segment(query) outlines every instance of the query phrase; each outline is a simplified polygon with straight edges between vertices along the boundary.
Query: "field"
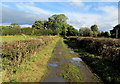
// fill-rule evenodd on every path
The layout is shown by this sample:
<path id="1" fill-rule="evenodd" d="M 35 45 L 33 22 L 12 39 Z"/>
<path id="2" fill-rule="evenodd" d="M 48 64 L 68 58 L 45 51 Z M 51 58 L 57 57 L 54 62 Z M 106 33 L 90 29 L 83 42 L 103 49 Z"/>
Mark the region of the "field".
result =
<path id="1" fill-rule="evenodd" d="M 36 38 L 40 36 L 34 36 L 22 35 L 17 35 L 15 36 L 0 36 L 1 40 L 1 42 L 4 42 L 2 43 L 6 42 L 10 42 L 19 40 L 23 40 L 27 39 Z"/>

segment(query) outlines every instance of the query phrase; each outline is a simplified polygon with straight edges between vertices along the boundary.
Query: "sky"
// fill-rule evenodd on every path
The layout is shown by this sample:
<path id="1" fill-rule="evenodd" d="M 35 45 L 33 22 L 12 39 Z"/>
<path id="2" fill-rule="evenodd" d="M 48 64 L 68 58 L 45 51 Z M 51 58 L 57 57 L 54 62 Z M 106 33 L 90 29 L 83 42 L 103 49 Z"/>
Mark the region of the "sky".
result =
<path id="1" fill-rule="evenodd" d="M 99 28 L 100 31 L 107 31 L 111 30 L 114 26 L 118 24 L 118 4 L 117 0 L 114 0 L 114 2 L 109 0 L 105 1 L 101 0 L 102 1 L 95 1 L 95 2 L 88 0 L 89 1 L 85 0 L 84 2 L 80 0 L 68 0 L 64 1 L 62 0 L 62 2 L 57 0 L 53 0 L 49 1 L 47 0 L 41 1 L 43 0 L 38 1 L 34 0 L 30 2 L 28 0 L 26 1 L 20 0 L 22 1 L 17 1 L 12 0 L 12 1 L 3 0 L 0 4 L 0 7 L 2 7 L 0 10 L 2 14 L 0 14 L 0 17 L 2 17 L 2 24 L 0 24 L 1 25 L 10 25 L 10 23 L 17 23 L 21 25 L 23 27 L 31 26 L 36 20 L 47 20 L 48 18 L 49 17 L 55 14 L 65 14 L 68 18 L 67 22 L 71 25 L 72 25 L 77 29 L 84 27 L 86 27 L 90 28 L 91 25 L 97 24 Z"/>

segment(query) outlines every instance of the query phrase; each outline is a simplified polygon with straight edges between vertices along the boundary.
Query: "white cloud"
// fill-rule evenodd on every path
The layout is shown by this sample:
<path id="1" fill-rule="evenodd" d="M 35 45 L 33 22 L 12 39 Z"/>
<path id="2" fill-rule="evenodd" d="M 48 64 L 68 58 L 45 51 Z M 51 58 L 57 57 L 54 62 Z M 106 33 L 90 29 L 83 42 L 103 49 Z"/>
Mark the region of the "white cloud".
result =
<path id="1" fill-rule="evenodd" d="M 18 8 L 22 10 L 18 10 L 14 9 L 8 7 L 3 4 L 2 5 L 2 10 L 0 10 L 2 14 L 1 16 L 2 18 L 2 23 L 11 23 L 26 24 L 32 24 L 36 21 L 34 20 L 47 20 L 47 19 L 51 14 L 52 16 L 52 13 L 48 11 L 44 10 L 40 8 L 35 7 L 34 4 L 35 3 L 21 3 L 17 4 L 17 7 L 20 7 Z"/>
<path id="2" fill-rule="evenodd" d="M 69 12 L 71 13 L 64 13 L 70 18 L 68 22 L 77 28 L 77 29 L 81 27 L 89 27 L 94 24 L 98 22 L 98 20 L 102 17 L 100 15 L 94 14 L 87 14 L 77 13 L 73 13 Z"/>
<path id="3" fill-rule="evenodd" d="M 84 4 L 85 3 L 81 2 L 81 0 L 70 0 L 71 4 L 75 6 L 84 6 Z"/>
<path id="4" fill-rule="evenodd" d="M 65 15 L 68 16 L 69 19 L 68 22 L 69 23 L 75 27 L 75 28 L 79 29 L 81 27 L 89 27 L 94 24 L 97 24 L 99 26 L 100 30 L 109 30 L 114 26 L 117 24 L 118 24 L 118 8 L 117 8 L 113 6 L 105 6 L 103 7 L 104 6 L 97 8 L 94 10 L 101 11 L 105 14 L 100 14 L 88 13 L 84 13 L 68 12 L 64 12 Z M 18 10 L 16 10 L 3 6 L 2 9 L 3 9 L 2 12 L 3 16 L 2 14 L 2 22 L 5 23 L 13 23 L 13 22 L 21 24 L 25 24 L 25 26 L 29 26 L 34 23 L 35 20 L 45 20 L 50 16 L 54 14 L 55 14 L 55 13 L 45 10 L 41 8 L 36 7 L 34 4 L 35 3 L 30 2 L 32 3 L 21 3 L 17 4 L 17 7 L 22 10 L 22 11 Z M 24 11 L 26 11 L 27 9 L 27 13 L 25 12 Z M 86 7 L 85 4 L 84 7 Z M 89 9 L 88 7 L 87 9 Z"/>
<path id="5" fill-rule="evenodd" d="M 96 9 L 99 11 L 101 10 L 104 14 L 94 14 L 86 13 L 82 14 L 84 13 L 78 13 L 72 12 L 64 13 L 70 18 L 68 22 L 69 23 L 78 29 L 81 27 L 89 27 L 94 24 L 97 24 L 99 26 L 100 30 L 107 31 L 111 29 L 112 29 L 112 27 L 118 24 L 118 8 L 117 8 L 113 6 L 107 6 L 103 7 L 100 7 Z"/>
<path id="6" fill-rule="evenodd" d="M 22 25 L 19 25 L 23 28 L 24 27 L 32 27 L 32 25 L 26 24 Z"/>
<path id="7" fill-rule="evenodd" d="M 22 10 L 32 13 L 36 14 L 40 14 L 42 17 L 42 15 L 49 16 L 53 13 L 52 12 L 39 8 L 34 5 L 34 3 L 20 3 L 15 5 L 17 6 L 17 7 Z"/>

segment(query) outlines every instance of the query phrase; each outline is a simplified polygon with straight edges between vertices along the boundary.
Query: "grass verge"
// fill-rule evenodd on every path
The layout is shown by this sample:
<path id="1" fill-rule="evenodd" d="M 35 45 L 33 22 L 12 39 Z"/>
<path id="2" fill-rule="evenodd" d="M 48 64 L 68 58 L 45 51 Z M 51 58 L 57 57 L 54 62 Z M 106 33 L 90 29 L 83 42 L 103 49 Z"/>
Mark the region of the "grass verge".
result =
<path id="1" fill-rule="evenodd" d="M 79 83 L 84 81 L 84 78 L 81 72 L 80 71 L 79 67 L 72 64 L 67 64 L 63 65 L 63 67 L 61 73 L 61 74 L 63 77 L 64 78 L 69 82 L 79 82 Z M 62 45 L 63 48 L 65 53 L 64 57 L 66 60 L 70 60 L 73 56 L 71 56 L 71 54 L 69 52 L 67 45 L 65 44 L 63 39 L 61 39 Z"/>
<path id="2" fill-rule="evenodd" d="M 79 68 L 78 67 L 71 64 L 66 64 L 65 66 L 64 64 L 64 69 L 61 74 L 63 77 L 64 78 L 69 82 L 82 82 L 83 80 L 83 78 Z"/>

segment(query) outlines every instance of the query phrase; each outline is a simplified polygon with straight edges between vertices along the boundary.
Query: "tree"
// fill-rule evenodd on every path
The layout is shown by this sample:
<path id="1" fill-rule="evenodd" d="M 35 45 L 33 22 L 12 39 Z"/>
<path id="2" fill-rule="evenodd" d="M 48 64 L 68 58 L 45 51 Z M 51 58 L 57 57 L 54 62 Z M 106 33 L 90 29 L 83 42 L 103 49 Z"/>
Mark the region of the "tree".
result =
<path id="1" fill-rule="evenodd" d="M 67 34 L 65 35 L 70 36 L 77 36 L 78 34 L 78 30 L 76 30 L 73 26 L 69 25 L 67 28 Z"/>
<path id="2" fill-rule="evenodd" d="M 98 36 L 98 32 L 94 31 L 93 30 L 93 35 L 91 36 L 96 37 Z"/>
<path id="3" fill-rule="evenodd" d="M 45 29 L 44 25 L 44 21 L 36 20 L 34 24 L 33 23 L 32 28 L 39 29 Z"/>
<path id="4" fill-rule="evenodd" d="M 80 28 L 79 31 L 79 35 L 82 36 L 93 36 L 93 31 L 92 31 L 88 28 Z"/>
<path id="5" fill-rule="evenodd" d="M 98 26 L 96 25 L 92 25 L 91 28 L 92 31 L 97 32 L 98 32 Z"/>
<path id="6" fill-rule="evenodd" d="M 110 37 L 110 35 L 108 31 L 107 30 L 104 34 L 104 37 Z"/>
<path id="7" fill-rule="evenodd" d="M 20 28 L 20 25 L 16 23 L 11 23 L 12 28 Z"/>
<path id="8" fill-rule="evenodd" d="M 116 25 L 114 28 L 113 26 L 113 30 L 110 30 L 111 37 L 116 38 L 114 37 L 120 38 L 120 24 Z"/>
<path id="9" fill-rule="evenodd" d="M 52 16 L 48 18 L 48 28 L 52 29 L 53 31 L 54 29 L 58 31 L 59 34 L 62 34 L 63 30 L 64 32 L 65 24 L 67 24 L 67 19 L 68 19 L 64 14 L 60 14 L 56 15 L 57 14 L 53 15 Z"/>
<path id="10" fill-rule="evenodd" d="M 100 35 L 102 37 L 104 37 L 104 33 L 106 33 L 102 31 Z"/>
<path id="11" fill-rule="evenodd" d="M 48 23 L 48 21 L 46 20 L 43 21 L 44 29 L 47 29 Z"/>

